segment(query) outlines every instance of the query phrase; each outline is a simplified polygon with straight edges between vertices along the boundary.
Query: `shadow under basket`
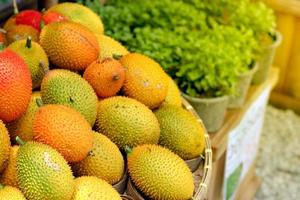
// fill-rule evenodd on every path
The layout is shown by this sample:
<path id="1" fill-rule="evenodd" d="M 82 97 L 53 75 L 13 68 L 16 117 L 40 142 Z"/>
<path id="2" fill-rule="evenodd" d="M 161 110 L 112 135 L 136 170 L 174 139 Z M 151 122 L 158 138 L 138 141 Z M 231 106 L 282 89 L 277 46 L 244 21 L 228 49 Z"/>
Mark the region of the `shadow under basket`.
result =
<path id="1" fill-rule="evenodd" d="M 206 199 L 208 187 L 211 175 L 212 167 L 212 152 L 210 139 L 208 134 L 207 133 L 202 121 L 191 105 L 184 99 L 182 99 L 183 105 L 183 107 L 194 115 L 205 131 L 205 147 L 204 156 L 187 161 L 186 162 L 190 169 L 195 168 L 193 175 L 194 181 L 195 189 L 193 197 L 194 200 L 202 200 Z M 146 199 L 139 191 L 135 186 L 132 181 L 128 178 L 126 194 L 131 197 L 135 200 L 146 200 Z"/>
<path id="2" fill-rule="evenodd" d="M 121 194 L 123 194 L 125 192 L 127 184 L 128 177 L 128 173 L 127 173 L 128 171 L 126 166 L 126 168 L 123 176 L 119 182 L 113 185 L 114 188 Z"/>

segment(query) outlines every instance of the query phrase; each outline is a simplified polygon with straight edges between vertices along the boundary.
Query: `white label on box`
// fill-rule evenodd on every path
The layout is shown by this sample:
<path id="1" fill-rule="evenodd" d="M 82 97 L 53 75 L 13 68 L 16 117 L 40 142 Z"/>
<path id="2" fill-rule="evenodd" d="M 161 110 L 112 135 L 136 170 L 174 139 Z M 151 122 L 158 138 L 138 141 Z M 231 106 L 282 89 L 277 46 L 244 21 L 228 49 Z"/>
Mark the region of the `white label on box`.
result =
<path id="1" fill-rule="evenodd" d="M 247 173 L 253 162 L 256 157 L 257 152 L 259 145 L 259 140 L 263 125 L 265 111 L 271 89 L 270 87 L 264 90 L 262 94 L 255 100 L 246 112 L 243 117 L 240 123 L 229 134 L 228 144 L 227 149 L 226 156 L 224 177 L 223 190 L 223 200 L 229 200 L 233 199 L 236 190 L 239 184 L 243 179 Z"/>

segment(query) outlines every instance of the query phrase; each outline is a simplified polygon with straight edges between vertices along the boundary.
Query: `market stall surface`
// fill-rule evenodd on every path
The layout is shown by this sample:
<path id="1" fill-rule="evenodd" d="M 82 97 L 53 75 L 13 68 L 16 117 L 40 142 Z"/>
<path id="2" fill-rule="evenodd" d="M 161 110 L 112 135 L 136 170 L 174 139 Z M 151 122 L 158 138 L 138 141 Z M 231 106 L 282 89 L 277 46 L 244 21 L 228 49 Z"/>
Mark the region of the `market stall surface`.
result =
<path id="1" fill-rule="evenodd" d="M 266 114 L 264 127 L 261 138 L 257 164 L 257 174 L 262 180 L 262 184 L 256 195 L 255 200 L 280 200 L 284 199 L 289 200 L 300 200 L 300 116 L 291 111 L 287 110 L 286 111 L 275 108 L 271 106 L 268 106 Z"/>

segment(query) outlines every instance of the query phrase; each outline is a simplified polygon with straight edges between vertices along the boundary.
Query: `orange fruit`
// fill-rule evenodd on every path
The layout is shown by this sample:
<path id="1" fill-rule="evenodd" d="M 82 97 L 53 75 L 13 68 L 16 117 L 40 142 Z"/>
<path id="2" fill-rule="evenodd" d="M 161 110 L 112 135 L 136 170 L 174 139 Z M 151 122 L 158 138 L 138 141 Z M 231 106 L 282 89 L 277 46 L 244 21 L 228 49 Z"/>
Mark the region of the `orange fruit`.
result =
<path id="1" fill-rule="evenodd" d="M 102 98 L 114 96 L 121 88 L 122 87 L 125 80 L 125 71 L 123 67 L 120 62 L 114 59 L 110 58 L 107 58 L 102 61 L 98 60 L 92 63 L 85 71 L 83 76 L 85 80 L 87 80 L 94 89 L 98 97 Z"/>
<path id="2" fill-rule="evenodd" d="M 7 20 L 6 21 L 4 24 L 3 29 L 7 31 L 8 31 L 12 28 L 18 25 L 16 23 L 16 18 L 14 14 L 13 16 L 12 16 Z"/>
<path id="3" fill-rule="evenodd" d="M 37 112 L 34 121 L 33 125 L 34 139 L 37 141 L 51 146 L 61 153 L 68 162 L 78 162 L 84 159 L 92 148 L 93 142 L 93 134 L 92 129 L 90 125 L 87 121 L 80 113 L 73 109 L 69 107 L 62 105 L 58 105 L 50 104 L 41 107 Z"/>
<path id="4" fill-rule="evenodd" d="M 0 29 L 0 43 L 4 44 L 5 46 L 7 44 L 6 37 L 5 32 L 6 34 L 6 31 L 2 29 Z"/>
<path id="5" fill-rule="evenodd" d="M 31 75 L 29 69 L 24 60 L 12 51 L 7 49 L 2 52 L 0 46 L 0 118 L 5 122 L 10 122 L 15 120 L 21 116 L 26 110 L 29 103 L 32 91 L 32 86 Z"/>
<path id="6" fill-rule="evenodd" d="M 8 30 L 6 35 L 8 44 L 10 44 L 14 42 L 19 40 L 26 39 L 30 36 L 32 40 L 32 41 L 37 42 L 39 41 L 39 32 L 34 28 L 30 26 L 26 25 L 19 25 L 15 26 Z"/>
<path id="7" fill-rule="evenodd" d="M 17 172 L 16 161 L 17 153 L 19 149 L 19 146 L 16 145 L 10 148 L 10 154 L 9 158 L 8 165 L 3 172 L 0 178 L 0 183 L 11 186 L 16 187 L 18 187 L 17 178 Z"/>

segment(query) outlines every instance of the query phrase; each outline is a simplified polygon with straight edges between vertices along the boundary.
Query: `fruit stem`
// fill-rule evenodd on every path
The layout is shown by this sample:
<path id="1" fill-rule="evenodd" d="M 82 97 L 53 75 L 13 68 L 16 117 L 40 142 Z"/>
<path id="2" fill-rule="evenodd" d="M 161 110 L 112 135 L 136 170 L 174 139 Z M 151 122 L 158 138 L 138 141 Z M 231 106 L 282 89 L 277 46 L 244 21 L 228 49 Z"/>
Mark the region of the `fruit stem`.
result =
<path id="1" fill-rule="evenodd" d="M 0 52 L 4 50 L 5 47 L 3 42 L 0 42 Z"/>
<path id="2" fill-rule="evenodd" d="M 42 107 L 44 105 L 41 98 L 37 98 L 36 101 L 36 105 L 37 103 L 38 107 Z"/>
<path id="3" fill-rule="evenodd" d="M 0 189 L 4 189 L 5 186 L 0 183 Z"/>
<path id="4" fill-rule="evenodd" d="M 116 81 L 120 79 L 120 76 L 118 75 L 114 75 L 113 78 L 114 81 Z"/>
<path id="5" fill-rule="evenodd" d="M 127 145 L 126 145 L 124 149 L 127 154 L 130 154 L 132 152 L 132 148 Z"/>
<path id="6" fill-rule="evenodd" d="M 113 54 L 112 57 L 117 60 L 120 60 L 122 57 L 122 55 L 117 54 Z"/>
<path id="7" fill-rule="evenodd" d="M 14 12 L 15 15 L 19 13 L 18 7 L 17 4 L 17 0 L 13 0 L 13 4 Z"/>
<path id="8" fill-rule="evenodd" d="M 15 139 L 17 143 L 21 146 L 22 146 L 27 142 L 25 142 L 18 136 L 16 136 L 16 139 Z"/>
<path id="9" fill-rule="evenodd" d="M 30 35 L 28 38 L 27 36 L 26 44 L 26 48 L 29 48 L 29 50 L 32 46 L 32 39 Z"/>

